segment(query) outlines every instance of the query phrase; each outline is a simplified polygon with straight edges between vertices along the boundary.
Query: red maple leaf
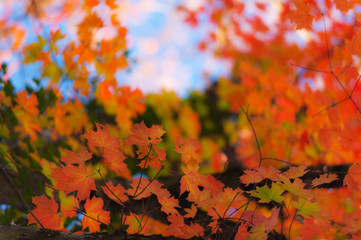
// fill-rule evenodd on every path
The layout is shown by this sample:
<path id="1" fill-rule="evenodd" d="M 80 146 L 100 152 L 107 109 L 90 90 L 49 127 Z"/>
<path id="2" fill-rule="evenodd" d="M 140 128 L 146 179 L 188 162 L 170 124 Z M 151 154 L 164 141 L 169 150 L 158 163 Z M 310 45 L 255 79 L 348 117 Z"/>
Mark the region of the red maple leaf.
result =
<path id="1" fill-rule="evenodd" d="M 77 152 L 73 152 L 73 151 L 66 149 L 61 150 L 67 154 L 63 156 L 62 156 L 60 160 L 65 163 L 68 164 L 79 164 L 92 158 L 92 154 L 85 148 L 80 148 Z"/>
<path id="2" fill-rule="evenodd" d="M 68 165 L 62 168 L 56 168 L 52 170 L 51 177 L 57 182 L 54 187 L 67 193 L 70 193 L 77 190 L 77 199 L 82 200 L 87 199 L 90 195 L 91 190 L 96 190 L 95 183 L 94 179 L 86 175 L 88 174 L 87 170 L 84 165 L 76 166 L 72 165 Z"/>
<path id="3" fill-rule="evenodd" d="M 106 186 L 102 186 L 102 188 L 105 194 L 111 199 L 121 205 L 123 205 L 124 202 L 128 200 L 128 197 L 125 195 L 126 191 L 123 186 L 122 186 L 119 184 L 116 186 L 115 187 L 111 181 L 107 181 L 109 182 L 106 182 Z"/>
<path id="4" fill-rule="evenodd" d="M 105 148 L 104 151 L 104 155 L 105 165 L 111 170 L 115 172 L 120 176 L 127 178 L 130 178 L 130 172 L 128 168 L 128 165 L 123 161 L 127 158 L 126 157 L 121 151 L 117 149 L 113 149 Z"/>
<path id="5" fill-rule="evenodd" d="M 100 224 L 102 223 L 108 225 L 109 225 L 110 221 L 110 212 L 103 209 L 103 204 L 104 206 L 103 200 L 100 198 L 94 197 L 90 200 L 87 200 L 84 206 L 86 214 L 82 220 L 83 228 L 84 230 L 87 226 L 89 228 L 89 232 L 100 232 Z"/>
<path id="6" fill-rule="evenodd" d="M 54 198 L 49 199 L 44 195 L 42 195 L 37 197 L 33 197 L 32 200 L 33 204 L 37 206 L 36 207 L 32 212 L 45 228 L 50 229 L 56 229 L 58 230 L 63 228 L 63 222 L 62 218 L 58 215 L 58 204 L 56 203 Z M 40 225 L 35 219 L 30 212 L 27 216 L 28 220 L 29 220 L 28 224 L 36 223 L 40 228 Z"/>
<path id="7" fill-rule="evenodd" d="M 127 137 L 126 142 L 129 145 L 134 145 L 147 146 L 151 144 L 159 144 L 162 140 L 161 136 L 163 136 L 165 132 L 162 127 L 162 126 L 157 125 L 153 125 L 150 129 L 145 125 L 143 121 L 142 122 L 138 124 L 134 124 L 134 126 L 129 130 L 133 133 Z"/>
<path id="8" fill-rule="evenodd" d="M 100 147 L 102 147 L 112 149 L 118 149 L 120 146 L 119 140 L 115 137 L 111 135 L 110 134 L 108 128 L 102 124 L 96 123 L 96 125 L 97 131 L 90 130 L 82 136 L 88 140 L 89 145 Z"/>
<path id="9" fill-rule="evenodd" d="M 310 14 L 311 10 L 310 4 L 305 0 L 294 0 L 293 2 L 296 7 L 296 10 L 293 10 L 289 12 L 289 17 L 291 21 L 292 22 L 296 24 L 296 29 L 298 29 L 309 28 L 312 24 L 314 17 L 314 16 Z"/>

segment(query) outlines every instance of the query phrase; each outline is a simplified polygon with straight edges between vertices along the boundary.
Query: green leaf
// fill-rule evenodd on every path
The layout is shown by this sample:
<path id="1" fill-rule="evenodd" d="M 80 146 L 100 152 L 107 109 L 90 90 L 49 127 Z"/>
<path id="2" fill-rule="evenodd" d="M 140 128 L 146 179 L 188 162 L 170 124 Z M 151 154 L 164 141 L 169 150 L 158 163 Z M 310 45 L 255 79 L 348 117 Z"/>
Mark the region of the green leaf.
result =
<path id="1" fill-rule="evenodd" d="M 38 42 L 34 42 L 24 47 L 23 51 L 23 55 L 24 57 L 23 62 L 27 64 L 27 63 L 31 63 L 35 62 L 42 51 L 46 44 L 46 40 L 42 37 L 39 34 L 38 38 Z"/>
<path id="2" fill-rule="evenodd" d="M 33 79 L 34 83 L 38 86 L 40 85 L 40 79 L 34 78 Z"/>
<path id="3" fill-rule="evenodd" d="M 257 189 L 249 192 L 250 194 L 251 195 L 260 199 L 259 203 L 269 203 L 270 201 L 274 201 L 279 203 L 284 200 L 284 197 L 280 195 L 285 191 L 283 190 L 279 183 L 272 183 L 271 189 L 266 185 L 262 187 L 257 187 Z"/>
<path id="4" fill-rule="evenodd" d="M 13 89 L 14 89 L 11 83 L 9 82 L 11 81 L 7 81 L 4 86 L 4 91 L 6 96 L 12 96 L 13 94 Z"/>
<path id="5" fill-rule="evenodd" d="M 315 202 L 311 202 L 306 200 L 302 198 L 299 198 L 298 202 L 293 202 L 292 205 L 294 208 L 298 209 L 298 214 L 308 219 L 309 215 L 313 216 L 317 216 L 319 213 L 321 209 L 321 207 Z"/>
<path id="6" fill-rule="evenodd" d="M 7 64 L 3 63 L 1 64 L 1 68 L 3 72 L 3 74 L 6 74 L 7 70 Z"/>

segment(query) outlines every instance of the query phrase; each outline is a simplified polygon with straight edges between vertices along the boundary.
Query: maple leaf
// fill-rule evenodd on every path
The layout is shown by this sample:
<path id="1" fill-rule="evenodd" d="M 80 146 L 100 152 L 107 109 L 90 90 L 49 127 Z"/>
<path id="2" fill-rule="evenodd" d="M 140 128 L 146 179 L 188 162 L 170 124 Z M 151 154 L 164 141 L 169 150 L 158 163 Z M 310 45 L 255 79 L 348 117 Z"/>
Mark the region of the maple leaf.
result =
<path id="1" fill-rule="evenodd" d="M 91 190 L 96 190 L 95 183 L 94 179 L 86 175 L 89 174 L 88 173 L 86 168 L 82 165 L 76 166 L 72 165 L 68 165 L 62 168 L 56 168 L 52 170 L 51 177 L 57 182 L 54 187 L 67 193 L 70 193 L 77 190 L 77 199 L 82 200 L 87 199 L 90 195 Z"/>
<path id="2" fill-rule="evenodd" d="M 128 196 L 125 195 L 126 191 L 123 186 L 122 186 L 119 184 L 116 186 L 115 187 L 111 181 L 107 181 L 109 182 L 106 182 L 106 186 L 102 186 L 102 188 L 105 194 L 111 199 L 117 203 L 121 205 L 123 205 L 124 202 L 128 200 Z"/>
<path id="3" fill-rule="evenodd" d="M 152 191 L 151 193 L 149 186 L 152 184 L 149 184 L 149 179 L 146 177 L 139 178 L 141 177 L 138 178 L 132 181 L 131 186 L 132 187 L 127 190 L 127 194 L 131 196 L 135 196 L 135 199 L 139 199 L 146 198 L 152 195 Z"/>
<path id="4" fill-rule="evenodd" d="M 236 235 L 234 239 L 235 240 L 247 240 L 250 233 L 248 231 L 247 233 L 247 228 L 248 228 L 246 223 L 243 223 L 239 225 L 238 228 Z"/>
<path id="5" fill-rule="evenodd" d="M 113 9 L 117 8 L 118 6 L 115 2 L 115 0 L 105 0 L 106 5 Z"/>
<path id="6" fill-rule="evenodd" d="M 115 172 L 120 176 L 124 177 L 125 178 L 130 178 L 130 172 L 128 168 L 128 165 L 123 161 L 127 158 L 126 157 L 121 151 L 117 149 L 113 149 L 105 148 L 103 153 L 105 164 L 111 170 Z"/>
<path id="7" fill-rule="evenodd" d="M 289 179 L 293 179 L 301 177 L 306 174 L 306 173 L 310 171 L 305 169 L 308 168 L 304 165 L 301 165 L 297 166 L 291 166 L 287 171 L 283 172 L 283 175 L 287 176 Z"/>
<path id="8" fill-rule="evenodd" d="M 246 220 L 246 221 L 251 223 L 255 225 L 259 225 L 262 223 L 264 223 L 265 227 L 268 234 L 272 229 L 275 225 L 276 226 L 279 215 L 280 208 L 274 207 L 271 211 L 271 216 L 267 218 L 261 213 L 256 213 L 253 211 L 244 211 L 242 219 Z"/>
<path id="9" fill-rule="evenodd" d="M 178 199 L 176 199 L 172 196 L 173 197 L 161 196 L 157 196 L 158 201 L 162 207 L 161 206 L 161 211 L 162 211 L 169 215 L 170 214 L 178 214 L 178 211 L 174 208 L 176 207 L 180 208 Z"/>
<path id="10" fill-rule="evenodd" d="M 68 164 L 80 164 L 92 158 L 92 155 L 85 147 L 81 148 L 76 152 L 66 149 L 62 149 L 62 151 L 66 153 L 66 155 L 62 156 L 60 160 L 65 163 Z"/>
<path id="11" fill-rule="evenodd" d="M 46 40 L 39 35 L 38 38 L 38 42 L 34 42 L 24 47 L 23 50 L 24 57 L 23 62 L 26 63 L 31 63 L 36 61 L 41 53 L 46 44 Z"/>
<path id="12" fill-rule="evenodd" d="M 353 234 L 357 233 L 360 230 L 361 226 L 361 211 L 360 209 L 356 209 L 355 211 L 349 214 L 344 214 L 342 222 L 343 225 L 342 230 L 344 233 Z"/>
<path id="13" fill-rule="evenodd" d="M 186 166 L 193 169 L 197 170 L 199 169 L 198 164 L 201 160 L 200 155 L 201 147 L 197 140 L 193 139 L 188 139 L 186 142 L 183 138 L 179 137 L 178 137 L 176 141 L 175 147 L 175 151 L 181 154 L 182 156 L 182 162 L 186 163 Z"/>
<path id="14" fill-rule="evenodd" d="M 36 205 L 36 209 L 32 210 L 33 213 L 42 224 L 45 228 L 50 229 L 58 229 L 58 230 L 63 228 L 63 222 L 62 218 L 58 215 L 58 204 L 56 203 L 54 198 L 49 199 L 44 195 L 42 195 L 37 197 L 33 197 L 32 200 L 33 204 Z M 40 229 L 40 225 L 34 218 L 30 212 L 27 216 L 28 220 L 29 220 L 28 224 L 36 223 Z"/>
<path id="15" fill-rule="evenodd" d="M 158 181 L 154 180 L 150 183 L 149 179 L 145 177 L 141 178 L 139 178 L 132 182 L 131 184 L 131 188 L 127 190 L 127 194 L 130 195 L 134 196 L 134 199 L 139 199 L 146 198 L 150 196 L 153 194 L 157 195 L 157 198 L 161 196 L 166 198 L 170 198 L 170 194 L 168 190 L 164 188 L 162 188 L 162 184 Z"/>
<path id="16" fill-rule="evenodd" d="M 142 122 L 138 124 L 134 124 L 134 126 L 129 130 L 133 133 L 127 137 L 126 142 L 129 145 L 134 145 L 147 146 L 150 144 L 159 144 L 162 140 L 161 136 L 163 136 L 165 132 L 162 127 L 162 126 L 158 125 L 154 125 L 150 128 L 149 128 L 145 125 L 143 121 Z"/>
<path id="17" fill-rule="evenodd" d="M 110 134 L 108 128 L 102 124 L 96 123 L 96 125 L 97 131 L 90 130 L 82 136 L 88 140 L 88 144 L 93 146 L 102 147 L 115 150 L 119 148 L 120 146 L 119 140 L 115 137 L 111 135 Z"/>
<path id="18" fill-rule="evenodd" d="M 99 0 L 84 0 L 83 7 L 84 9 L 88 9 L 89 10 L 93 8 L 99 4 Z"/>
<path id="19" fill-rule="evenodd" d="M 244 173 L 240 178 L 241 183 L 246 184 L 247 187 L 250 184 L 262 182 L 261 181 L 265 178 L 263 177 L 257 172 L 259 171 L 251 170 L 248 169 L 243 171 Z"/>
<path id="20" fill-rule="evenodd" d="M 297 10 L 295 11 L 290 11 L 289 15 L 290 21 L 296 24 L 296 29 L 310 28 L 310 27 L 312 24 L 314 17 L 314 16 L 310 14 L 311 10 L 310 4 L 305 0 L 294 0 L 293 2 L 296 7 Z"/>
<path id="21" fill-rule="evenodd" d="M 18 105 L 13 108 L 15 116 L 16 116 L 20 123 L 20 126 L 15 126 L 15 130 L 20 132 L 24 132 L 30 135 L 31 140 L 37 140 L 37 136 L 35 131 L 41 132 L 40 131 L 40 124 L 39 124 L 37 119 L 36 119 L 39 113 L 39 111 L 37 107 L 39 103 L 38 102 L 36 95 L 33 93 L 28 97 L 27 91 L 23 90 L 18 93 L 17 92 L 17 97 L 16 102 L 17 100 Z"/>
<path id="22" fill-rule="evenodd" d="M 183 238 L 190 238 L 198 236 L 203 236 L 204 234 L 204 229 L 200 225 L 196 223 L 192 223 L 188 225 L 184 223 L 184 219 L 181 215 L 177 214 L 169 214 L 167 218 L 170 223 L 172 223 L 168 226 L 168 230 L 170 234 L 176 237 Z"/>
<path id="23" fill-rule="evenodd" d="M 38 137 L 37 136 L 36 131 L 40 132 L 41 131 L 40 126 L 40 124 L 31 116 L 22 111 L 18 112 L 15 112 L 16 117 L 18 118 L 21 125 L 15 127 L 15 130 L 21 130 L 18 132 L 24 132 L 30 136 L 30 139 L 36 141 Z"/>
<path id="24" fill-rule="evenodd" d="M 335 3 L 337 10 L 338 8 L 341 12 L 345 12 L 345 13 L 349 11 L 353 7 L 352 2 L 351 2 L 348 0 L 333 0 L 334 4 Z"/>
<path id="25" fill-rule="evenodd" d="M 37 107 L 39 105 L 38 100 L 35 94 L 33 93 L 28 97 L 27 91 L 23 90 L 17 93 L 17 100 L 16 100 L 21 109 L 30 114 L 34 116 L 37 116 L 39 113 L 39 111 Z"/>
<path id="26" fill-rule="evenodd" d="M 248 240 L 267 240 L 268 238 L 268 234 L 267 236 L 266 229 L 264 223 L 259 224 L 261 225 L 257 225 L 253 227 L 250 231 L 250 233 L 248 237 Z"/>
<path id="27" fill-rule="evenodd" d="M 280 171 L 274 167 L 272 166 L 268 166 L 270 167 L 260 167 L 257 169 L 256 169 L 260 175 L 264 178 L 271 179 L 269 180 L 275 181 L 279 181 L 279 175 Z"/>
<path id="28" fill-rule="evenodd" d="M 308 215 L 315 216 L 313 217 L 318 216 L 318 215 L 321 210 L 321 206 L 319 206 L 316 202 L 312 202 L 304 199 L 299 197 L 298 202 L 292 202 L 292 206 L 297 209 L 298 209 L 298 214 L 299 214 L 304 217 L 307 218 L 310 216 Z"/>
<path id="29" fill-rule="evenodd" d="M 201 178 L 201 174 L 200 174 L 196 172 L 188 172 L 186 175 L 182 176 L 181 180 L 180 181 L 180 193 L 185 193 L 183 192 L 189 191 L 188 198 L 188 200 L 197 203 L 197 205 L 201 205 L 211 197 L 211 195 L 210 191 L 206 189 L 200 190 L 198 186 L 201 186 L 205 184 L 200 183 Z"/>
<path id="30" fill-rule="evenodd" d="M 302 239 L 308 240 L 312 240 L 314 236 L 318 234 L 320 231 L 320 227 L 315 224 L 315 220 L 311 215 L 310 217 L 303 220 L 303 223 L 300 230 L 300 235 L 304 238 Z"/>
<path id="31" fill-rule="evenodd" d="M 86 214 L 83 218 L 82 221 L 83 228 L 84 230 L 87 226 L 89 228 L 89 232 L 91 233 L 96 232 L 100 232 L 100 224 L 102 223 L 108 225 L 109 225 L 110 221 L 110 212 L 103 209 L 103 204 L 104 206 L 103 200 L 100 198 L 94 197 L 90 200 L 88 199 L 84 205 L 84 207 Z"/>
<path id="32" fill-rule="evenodd" d="M 311 187 L 315 187 L 323 184 L 330 183 L 338 179 L 338 178 L 337 174 L 331 173 L 326 173 L 321 175 L 319 175 L 321 176 L 317 178 L 312 181 L 312 183 Z"/>
<path id="33" fill-rule="evenodd" d="M 64 191 L 59 191 L 60 209 L 61 213 L 63 214 L 64 218 L 71 218 L 76 216 L 76 209 L 80 208 L 79 207 L 79 202 L 73 195 L 67 196 Z"/>
<path id="34" fill-rule="evenodd" d="M 283 183 L 281 185 L 283 189 L 297 196 L 299 196 L 303 198 L 308 199 L 312 198 L 313 196 L 312 192 L 310 190 L 304 189 L 305 185 L 300 178 L 297 178 L 291 183 L 290 179 L 283 175 L 280 175 L 280 177 Z"/>
<path id="35" fill-rule="evenodd" d="M 361 166 L 359 163 L 355 163 L 351 165 L 344 179 L 344 185 L 347 185 L 350 190 L 356 193 L 358 193 L 361 186 Z"/>
<path id="36" fill-rule="evenodd" d="M 183 216 L 185 218 L 194 218 L 198 210 L 198 209 L 194 203 L 193 205 L 192 203 L 191 208 L 189 208 L 183 209 L 188 213 Z"/>
<path id="37" fill-rule="evenodd" d="M 268 203 L 272 201 L 274 201 L 280 203 L 285 199 L 282 195 L 281 197 L 281 195 L 284 191 L 279 183 L 272 183 L 271 188 L 270 188 L 266 185 L 265 185 L 262 187 L 257 187 L 256 190 L 251 191 L 247 192 L 252 196 L 256 197 L 260 199 L 259 202 L 262 203 Z"/>
<path id="38" fill-rule="evenodd" d="M 88 11 L 88 13 L 80 24 L 78 24 L 78 30 L 77 34 L 80 41 L 85 44 L 89 42 L 89 36 L 92 36 L 92 32 L 94 28 L 95 29 L 102 27 L 104 25 L 102 20 L 95 11 Z M 88 51 L 88 54 L 85 50 L 81 56 L 85 60 L 90 63 L 93 57 L 94 57 L 92 53 L 87 49 L 85 47 L 82 43 L 81 48 Z M 82 59 L 78 59 L 78 61 L 84 60 Z M 92 1 L 98 1 L 96 0 L 89 0 Z"/>
<path id="39" fill-rule="evenodd" d="M 322 144 L 327 148 L 329 148 L 331 144 L 333 136 L 332 137 L 332 133 L 330 129 L 324 126 L 323 128 L 318 131 L 319 140 L 321 144 Z"/>

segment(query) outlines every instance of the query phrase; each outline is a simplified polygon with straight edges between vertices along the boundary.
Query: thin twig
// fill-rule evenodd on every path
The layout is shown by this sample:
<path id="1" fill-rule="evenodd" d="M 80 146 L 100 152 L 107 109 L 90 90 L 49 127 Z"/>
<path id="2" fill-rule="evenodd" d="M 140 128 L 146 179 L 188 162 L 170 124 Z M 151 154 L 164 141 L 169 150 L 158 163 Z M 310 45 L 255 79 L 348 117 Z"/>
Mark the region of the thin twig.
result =
<path id="1" fill-rule="evenodd" d="M 260 146 L 256 133 L 255 129 L 254 128 L 250 118 L 249 117 L 248 112 L 246 112 L 243 108 L 242 106 L 241 109 L 246 116 L 247 119 L 250 126 L 251 126 L 256 142 L 258 150 L 260 162 L 259 160 L 259 166 L 257 167 L 260 167 L 262 163 L 263 158 L 262 157 Z"/>
<path id="2" fill-rule="evenodd" d="M 138 190 L 141 183 L 142 178 L 144 173 L 144 170 L 149 159 L 150 154 L 153 147 L 153 146 L 151 143 L 149 151 L 145 160 L 143 168 L 141 169 L 141 173 L 140 178 L 138 182 L 138 184 L 133 195 L 133 199 L 134 198 Z"/>
<path id="3" fill-rule="evenodd" d="M 3 155 L 13 164 L 17 167 L 18 170 L 20 170 L 20 168 L 16 162 L 10 158 L 8 154 L 0 147 L 0 150 Z M 4 160 L 6 161 L 5 158 Z"/>
<path id="4" fill-rule="evenodd" d="M 359 81 L 361 77 L 361 75 L 358 76 L 360 77 L 358 77 L 356 82 L 350 94 L 351 98 L 353 94 L 355 89 L 358 84 Z"/>
<path id="5" fill-rule="evenodd" d="M 275 158 L 269 157 L 265 157 L 267 158 L 262 158 L 262 160 L 271 160 L 280 162 L 294 166 L 299 166 L 296 164 L 294 164 L 287 161 Z"/>
<path id="6" fill-rule="evenodd" d="M 339 101 L 335 103 L 333 103 L 333 104 L 318 112 L 312 115 L 313 118 L 315 116 L 322 113 L 323 112 L 335 107 L 340 104 L 344 102 L 349 100 L 349 98 L 345 98 L 345 99 Z"/>
<path id="7" fill-rule="evenodd" d="M 227 207 L 226 210 L 225 210 L 222 218 L 225 218 L 225 216 L 228 210 L 236 198 L 239 193 L 240 192 L 237 192 L 230 203 Z"/>
<path id="8" fill-rule="evenodd" d="M 346 65 L 344 69 L 336 76 L 338 77 L 340 76 L 352 65 L 353 61 L 352 61 L 347 65 Z"/>
<path id="9" fill-rule="evenodd" d="M 80 211 L 76 209 L 74 211 L 83 215 L 84 216 L 89 218 L 101 224 L 107 225 L 108 226 L 114 229 L 115 230 L 117 229 L 115 229 L 110 225 L 104 223 L 100 221 L 99 220 L 92 217 L 88 215 L 84 212 Z"/>
<path id="10" fill-rule="evenodd" d="M 294 215 L 290 224 L 289 231 L 289 239 L 291 239 L 291 228 L 296 216 L 298 212 L 298 209 L 297 209 Z"/>
<path id="11" fill-rule="evenodd" d="M 290 63 L 290 65 L 300 68 L 311 71 L 323 73 L 328 74 L 329 74 L 331 73 L 323 70 L 315 69 L 310 67 L 299 65 L 292 63 Z"/>
<path id="12" fill-rule="evenodd" d="M 148 187 L 156 178 L 164 168 L 164 166 L 162 166 L 158 171 L 156 174 L 149 182 L 137 195 L 133 196 L 135 198 L 142 194 Z"/>

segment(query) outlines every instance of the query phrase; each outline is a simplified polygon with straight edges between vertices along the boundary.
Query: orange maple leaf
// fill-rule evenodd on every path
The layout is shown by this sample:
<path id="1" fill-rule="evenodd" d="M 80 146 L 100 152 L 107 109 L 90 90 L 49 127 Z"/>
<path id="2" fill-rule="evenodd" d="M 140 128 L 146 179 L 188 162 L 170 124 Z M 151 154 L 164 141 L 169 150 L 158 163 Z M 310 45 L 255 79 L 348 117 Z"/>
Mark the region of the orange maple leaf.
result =
<path id="1" fill-rule="evenodd" d="M 135 199 L 147 198 L 148 197 L 152 194 L 158 195 L 157 196 L 157 197 L 162 196 L 160 197 L 170 198 L 170 194 L 167 189 L 161 187 L 163 186 L 159 181 L 155 180 L 154 180 L 150 183 L 149 179 L 145 177 L 142 178 L 139 178 L 134 181 L 131 183 L 131 187 L 128 191 L 128 195 L 135 195 Z M 138 190 L 135 192 L 136 188 Z M 139 183 L 140 180 L 140 185 Z"/>
<path id="2" fill-rule="evenodd" d="M 85 9 L 90 10 L 99 4 L 99 0 L 84 0 L 83 7 Z"/>
<path id="3" fill-rule="evenodd" d="M 276 226 L 279 214 L 280 208 L 274 207 L 271 211 L 271 215 L 270 217 L 266 217 L 261 213 L 256 213 L 253 211 L 248 210 L 243 213 L 243 219 L 250 223 L 254 225 L 259 225 L 262 223 L 266 224 L 265 225 L 266 231 L 269 232 Z"/>
<path id="4" fill-rule="evenodd" d="M 50 176 L 57 182 L 54 187 L 67 193 L 70 193 L 77 190 L 77 199 L 82 200 L 87 199 L 90 195 L 91 190 L 96 190 L 95 183 L 94 179 L 86 175 L 89 174 L 88 173 L 86 168 L 82 165 L 76 166 L 72 165 L 68 165 L 62 168 L 57 168 L 53 169 Z"/>
<path id="5" fill-rule="evenodd" d="M 37 116 L 39 112 L 38 108 L 37 107 L 39 103 L 38 102 L 36 95 L 33 93 L 28 97 L 27 91 L 23 90 L 17 93 L 17 100 L 16 100 L 19 106 L 26 112 L 34 116 Z"/>
<path id="6" fill-rule="evenodd" d="M 176 237 L 183 238 L 191 238 L 195 236 L 203 236 L 204 232 L 204 230 L 200 225 L 196 223 L 197 224 L 190 223 L 192 224 L 188 225 L 184 223 L 184 219 L 181 215 L 177 214 L 170 214 L 167 218 L 170 223 L 171 223 L 168 228 L 169 233 L 174 236 Z"/>
<path id="7" fill-rule="evenodd" d="M 240 178 L 240 182 L 246 185 L 247 187 L 250 184 L 254 183 L 258 183 L 262 181 L 264 178 L 258 172 L 258 171 L 248 169 L 243 171 L 244 173 Z"/>
<path id="8" fill-rule="evenodd" d="M 178 199 L 175 199 L 172 195 L 172 197 L 161 196 L 157 196 L 158 201 L 162 207 L 161 206 L 161 211 L 162 211 L 169 215 L 170 214 L 178 214 L 178 211 L 174 208 L 176 207 L 180 208 Z"/>
<path id="9" fill-rule="evenodd" d="M 104 155 L 105 164 L 109 169 L 115 172 L 120 176 L 127 178 L 130 178 L 131 175 L 127 164 L 123 161 L 127 158 L 126 157 L 120 150 L 115 149 L 115 150 L 107 148 L 106 149 L 105 147 L 103 157 Z"/>
<path id="10" fill-rule="evenodd" d="M 296 24 L 296 29 L 310 28 L 312 24 L 314 17 L 314 16 L 310 14 L 311 10 L 310 4 L 305 0 L 294 0 L 293 2 L 296 7 L 296 10 L 293 10 L 289 12 L 289 17 L 291 21 L 292 22 Z"/>
<path id="11" fill-rule="evenodd" d="M 117 8 L 118 6 L 115 2 L 115 0 L 105 0 L 106 5 L 113 9 Z"/>
<path id="12" fill-rule="evenodd" d="M 15 112 L 15 114 L 19 121 L 21 125 L 15 127 L 15 130 L 21 132 L 25 132 L 25 134 L 29 134 L 30 138 L 30 139 L 35 141 L 37 140 L 37 136 L 36 131 L 40 132 L 41 130 L 40 125 L 34 117 L 29 114 L 28 114 L 23 111 L 17 111 L 19 112 Z"/>
<path id="13" fill-rule="evenodd" d="M 351 192 L 355 192 L 356 194 L 360 194 L 361 182 L 361 166 L 359 163 L 356 163 L 352 164 L 347 173 L 344 179 L 344 185 L 347 185 L 349 189 Z"/>
<path id="14" fill-rule="evenodd" d="M 198 210 L 198 208 L 194 205 L 196 204 L 192 204 L 191 207 L 192 208 L 189 208 L 183 209 L 188 213 L 183 216 L 185 218 L 194 218 Z"/>
<path id="15" fill-rule="evenodd" d="M 198 141 L 194 139 L 188 139 L 186 142 L 183 138 L 179 137 L 176 140 L 175 147 L 175 151 L 181 154 L 182 156 L 182 162 L 184 162 L 185 163 L 187 168 L 192 168 L 197 171 L 198 171 L 199 168 L 198 163 L 201 162 L 200 151 L 201 153 L 201 147 Z"/>
<path id="16" fill-rule="evenodd" d="M 247 232 L 247 228 L 248 228 L 246 223 L 241 223 L 243 224 L 240 224 L 238 228 L 237 233 L 234 239 L 237 240 L 247 240 L 249 235 L 249 232 Z"/>
<path id="17" fill-rule="evenodd" d="M 293 179 L 301 177 L 306 174 L 309 170 L 306 170 L 307 167 L 305 165 L 301 165 L 299 166 L 292 166 L 286 171 L 283 174 L 289 178 L 289 179 Z"/>
<path id="18" fill-rule="evenodd" d="M 158 125 L 154 125 L 150 128 L 149 128 L 145 125 L 143 121 L 142 122 L 138 124 L 134 124 L 134 126 L 129 130 L 133 133 L 127 137 L 126 141 L 127 145 L 132 145 L 149 146 L 150 144 L 154 145 L 155 144 L 159 144 L 162 140 L 161 136 L 163 136 L 165 132 L 162 127 L 162 126 Z"/>
<path id="19" fill-rule="evenodd" d="M 90 145 L 112 149 L 118 149 L 120 146 L 119 140 L 115 137 L 111 135 L 110 134 L 108 128 L 102 124 L 96 123 L 96 125 L 97 131 L 90 130 L 82 136 L 88 140 L 88 144 Z"/>
<path id="20" fill-rule="evenodd" d="M 264 178 L 267 178 L 273 181 L 279 181 L 279 175 L 280 171 L 274 167 L 272 166 L 268 166 L 267 168 L 265 167 L 260 167 L 257 169 L 256 169 L 260 175 Z"/>
<path id="21" fill-rule="evenodd" d="M 312 181 L 312 183 L 311 187 L 315 187 L 326 183 L 330 183 L 338 179 L 338 178 L 337 174 L 331 173 L 326 173 L 321 175 L 319 175 L 321 176 L 317 178 Z"/>
<path id="22" fill-rule="evenodd" d="M 80 164 L 92 158 L 92 155 L 85 147 L 81 148 L 76 152 L 66 149 L 62 149 L 62 151 L 66 153 L 66 155 L 62 156 L 60 160 L 65 163 L 68 164 Z"/>
<path id="23" fill-rule="evenodd" d="M 348 0 L 333 0 L 333 1 L 335 4 L 337 9 L 338 9 L 342 12 L 347 12 L 354 7 L 352 3 L 352 1 Z"/>
<path id="24" fill-rule="evenodd" d="M 123 186 L 122 186 L 119 184 L 116 186 L 115 187 L 111 181 L 107 181 L 109 182 L 106 182 L 106 186 L 102 186 L 102 188 L 105 194 L 111 199 L 117 203 L 121 205 L 123 205 L 124 202 L 128 200 L 128 197 L 125 195 L 126 191 Z"/>
<path id="25" fill-rule="evenodd" d="M 50 229 L 58 229 L 58 230 L 63 228 L 63 220 L 58 214 L 58 204 L 56 203 L 54 198 L 49 199 L 44 195 L 40 195 L 42 196 L 34 197 L 33 196 L 32 201 L 36 206 L 36 208 L 32 211 L 37 218 L 42 224 L 45 228 Z M 40 225 L 31 214 L 30 212 L 27 216 L 28 220 L 29 220 L 28 224 L 36 223 L 40 229 Z"/>
<path id="26" fill-rule="evenodd" d="M 104 206 L 103 200 L 100 198 L 94 197 L 90 200 L 87 200 L 84 206 L 86 214 L 82 220 L 83 228 L 84 230 L 87 226 L 89 228 L 89 232 L 100 232 L 100 224 L 102 223 L 108 225 L 109 225 L 110 221 L 110 212 L 103 209 L 103 204 Z"/>

